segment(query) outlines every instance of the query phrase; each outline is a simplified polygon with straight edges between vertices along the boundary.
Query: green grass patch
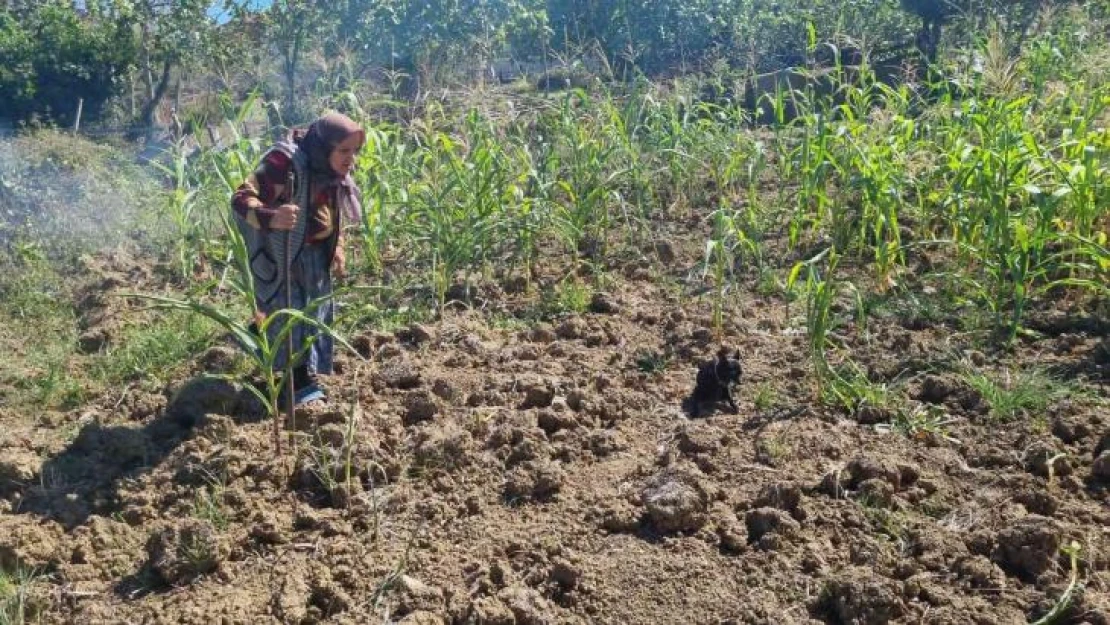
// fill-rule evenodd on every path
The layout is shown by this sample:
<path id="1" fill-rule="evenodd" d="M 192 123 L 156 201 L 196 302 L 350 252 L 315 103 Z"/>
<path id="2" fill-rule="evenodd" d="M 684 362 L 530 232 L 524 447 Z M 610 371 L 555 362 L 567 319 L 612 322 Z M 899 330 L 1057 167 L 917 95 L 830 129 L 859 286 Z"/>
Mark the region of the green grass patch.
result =
<path id="1" fill-rule="evenodd" d="M 39 615 L 43 608 L 32 595 L 32 588 L 40 576 L 34 571 L 20 568 L 10 572 L 0 568 L 0 625 L 24 625 L 28 623 L 37 622 Z"/>
<path id="2" fill-rule="evenodd" d="M 662 373 L 671 362 L 671 354 L 650 349 L 642 348 L 635 351 L 634 358 L 638 370 L 644 373 L 651 374 L 655 374 Z"/>
<path id="3" fill-rule="evenodd" d="M 563 314 L 579 314 L 587 312 L 594 291 L 587 283 L 572 276 L 560 281 L 552 289 L 543 291 L 541 307 L 546 316 L 557 316 Z"/>
<path id="4" fill-rule="evenodd" d="M 996 376 L 975 370 L 964 372 L 963 377 L 968 384 L 977 391 L 990 406 L 990 415 L 992 419 L 1003 422 L 1008 422 L 1022 417 L 1035 416 L 1056 401 L 1072 395 L 1076 391 L 1063 381 L 1054 378 L 1040 368 L 1015 372 L 1005 371 L 1000 375 Z"/>
<path id="5" fill-rule="evenodd" d="M 0 342 L 14 355 L 0 363 L 0 380 L 6 388 L 1 394 L 9 405 L 18 406 L 30 404 L 42 408 L 72 408 L 87 399 L 83 387 L 71 373 L 71 360 L 76 352 L 77 332 L 77 315 L 60 271 L 35 252 L 35 246 L 27 246 L 19 253 L 0 262 Z"/>
<path id="6" fill-rule="evenodd" d="M 174 312 L 157 317 L 147 324 L 132 325 L 102 353 L 96 356 L 90 366 L 90 374 L 93 379 L 108 384 L 118 384 L 135 381 L 140 381 L 153 389 L 161 386 L 186 367 L 190 359 L 210 345 L 217 333 L 217 325 L 204 317 Z"/>

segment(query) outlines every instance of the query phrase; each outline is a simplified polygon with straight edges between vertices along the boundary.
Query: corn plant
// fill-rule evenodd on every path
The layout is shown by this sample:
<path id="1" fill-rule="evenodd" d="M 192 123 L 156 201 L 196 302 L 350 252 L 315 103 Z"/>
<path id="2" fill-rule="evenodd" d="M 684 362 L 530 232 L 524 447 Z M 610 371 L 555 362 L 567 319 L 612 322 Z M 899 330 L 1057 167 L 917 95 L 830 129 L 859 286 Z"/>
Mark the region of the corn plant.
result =
<path id="1" fill-rule="evenodd" d="M 787 289 L 793 289 L 803 269 L 806 270 L 805 286 L 806 292 L 806 324 L 810 355 L 814 365 L 819 387 L 819 395 L 833 373 L 829 364 L 827 353 L 829 342 L 828 336 L 833 324 L 831 305 L 836 295 L 838 285 L 835 279 L 835 272 L 839 257 L 835 248 L 831 247 L 808 260 L 797 264 L 793 267 L 787 281 Z M 820 269 L 820 263 L 827 258 L 827 272 L 823 279 Z"/>
<path id="2" fill-rule="evenodd" d="M 465 272 L 468 280 L 471 272 L 484 266 L 497 243 L 494 236 L 506 218 L 501 205 L 511 198 L 510 173 L 503 154 L 493 141 L 481 135 L 471 136 L 475 144 L 468 145 L 444 133 L 432 130 L 424 135 L 420 158 L 420 177 L 411 184 L 409 192 L 408 232 L 429 256 L 429 274 L 438 309 L 443 310 L 447 291 L 459 272 Z"/>
<path id="3" fill-rule="evenodd" d="M 875 125 L 851 118 L 850 109 L 846 109 L 846 118 L 836 144 L 843 147 L 837 170 L 847 176 L 849 185 L 859 190 L 860 204 L 853 235 L 847 233 L 847 218 L 834 218 L 834 239 L 864 249 L 871 249 L 880 285 L 888 284 L 895 266 L 904 262 L 899 229 L 899 213 L 903 203 L 903 196 L 912 182 L 908 178 L 905 158 L 909 153 L 914 130 L 914 121 L 904 118 L 896 118 L 888 124 Z"/>
<path id="4" fill-rule="evenodd" d="M 627 190 L 621 194 L 621 206 L 626 208 L 630 199 L 633 210 L 632 215 L 625 211 L 625 223 L 634 244 L 639 247 L 644 221 L 650 219 L 655 211 L 656 197 L 655 186 L 653 182 L 657 172 L 652 162 L 654 147 L 651 142 L 650 129 L 644 121 L 653 103 L 651 95 L 641 92 L 644 83 L 638 82 L 632 94 L 626 98 L 622 106 L 618 106 L 612 97 L 601 100 L 601 119 L 602 131 L 608 138 L 609 143 L 617 147 L 615 157 L 627 174 Z"/>
<path id="5" fill-rule="evenodd" d="M 402 140 L 400 133 L 394 128 L 379 126 L 366 126 L 367 140 L 359 158 L 360 162 L 354 173 L 354 177 L 362 192 L 362 222 L 361 237 L 364 261 L 369 272 L 376 275 L 383 267 L 383 255 L 390 244 L 399 233 L 399 214 L 407 202 L 410 181 L 416 176 L 418 161 L 413 146 Z"/>
<path id="6" fill-rule="evenodd" d="M 188 159 L 183 143 L 179 142 L 163 153 L 169 158 L 169 164 L 151 161 L 152 165 L 161 172 L 169 180 L 169 187 L 164 193 L 163 203 L 165 214 L 173 226 L 174 254 L 179 278 L 183 281 L 188 281 L 193 276 L 199 254 L 203 225 L 197 217 L 198 199 L 198 190 L 190 175 Z"/>
<path id="7" fill-rule="evenodd" d="M 713 284 L 712 326 L 717 337 L 721 336 L 723 325 L 723 312 L 726 289 L 733 269 L 734 261 L 733 255 L 734 247 L 729 236 L 731 232 L 735 231 L 734 216 L 724 209 L 717 209 L 712 215 L 713 225 L 713 234 L 706 244 L 705 257 L 704 261 L 705 269 L 703 273 L 711 272 Z"/>
<path id="8" fill-rule="evenodd" d="M 575 112 L 575 101 L 587 108 L 591 103 L 584 92 L 579 91 L 565 99 L 560 112 L 555 140 L 560 160 L 560 177 L 555 184 L 562 195 L 554 206 L 555 224 L 560 235 L 578 255 L 588 257 L 596 257 L 604 251 L 612 219 L 610 205 L 628 171 L 624 168 L 612 168 L 618 148 L 598 134 L 593 124 L 579 119 Z"/>
<path id="9" fill-rule="evenodd" d="M 1059 550 L 1069 558 L 1069 582 L 1049 611 L 1031 625 L 1054 625 L 1065 621 L 1072 610 L 1076 595 L 1083 591 L 1083 585 L 1079 580 L 1079 555 L 1082 549 L 1080 544 L 1074 540 Z"/>
<path id="10" fill-rule="evenodd" d="M 710 215 L 714 227 L 711 237 L 707 240 L 703 265 L 703 279 L 706 275 L 711 274 L 713 288 L 712 327 L 719 338 L 722 333 L 726 295 L 734 279 L 737 266 L 747 257 L 759 261 L 761 255 L 758 243 L 748 236 L 739 212 L 723 208 L 719 208 Z"/>
<path id="11" fill-rule="evenodd" d="M 835 242 L 840 247 L 846 246 L 850 239 L 851 220 L 845 210 L 833 210 L 829 185 L 834 173 L 834 160 L 830 151 L 830 143 L 834 130 L 826 115 L 818 113 L 802 118 L 798 145 L 782 157 L 791 163 L 788 171 L 797 177 L 799 188 L 793 212 L 789 225 L 789 241 L 791 246 L 797 245 L 803 232 L 807 227 L 816 230 L 827 220 Z"/>
<path id="12" fill-rule="evenodd" d="M 830 247 L 816 256 L 793 267 L 787 280 L 787 289 L 793 289 L 804 268 L 806 272 L 806 323 L 809 348 L 818 387 L 818 396 L 821 400 L 853 412 L 865 406 L 886 407 L 892 403 L 891 392 L 886 386 L 872 383 L 856 363 L 848 360 L 834 365 L 829 356 L 829 350 L 832 346 L 829 335 L 835 324 L 831 306 L 841 287 L 835 276 L 840 256 L 835 247 Z M 823 278 L 821 270 L 822 261 L 826 266 Z"/>
<path id="13" fill-rule="evenodd" d="M 651 143 L 656 146 L 657 156 L 666 175 L 660 182 L 659 196 L 661 201 L 664 197 L 668 198 L 669 208 L 682 207 L 698 203 L 704 191 L 699 179 L 692 171 L 694 160 L 690 155 L 691 148 L 696 145 L 697 111 L 709 108 L 709 104 L 699 103 L 694 106 L 686 106 L 684 102 L 672 102 L 647 109 L 651 114 L 646 121 Z"/>
<path id="14" fill-rule="evenodd" d="M 29 570 L 22 567 L 16 567 L 12 572 L 0 568 L 0 625 L 23 625 L 38 621 L 40 617 L 38 613 L 42 606 L 37 604 L 31 595 L 31 589 L 40 578 L 41 574 L 34 570 Z"/>
<path id="15" fill-rule="evenodd" d="M 331 336 L 338 344 L 357 356 L 357 352 L 331 328 L 314 318 L 312 311 L 335 294 L 310 302 L 304 311 L 293 309 L 282 309 L 270 312 L 258 325 L 255 332 L 244 319 L 254 319 L 254 314 L 241 317 L 215 304 L 193 299 L 180 299 L 155 295 L 127 294 L 150 303 L 154 309 L 183 311 L 205 317 L 225 330 L 242 346 L 253 367 L 253 373 L 262 376 L 262 389 L 248 383 L 243 386 L 260 401 L 267 415 L 273 418 L 275 443 L 280 454 L 279 398 L 283 387 L 281 373 L 275 368 L 280 354 L 296 324 L 308 325 Z M 252 312 L 257 313 L 253 279 L 249 264 L 249 255 L 245 241 L 224 213 L 224 224 L 238 272 L 231 282 Z M 292 362 L 303 356 L 310 346 L 306 345 L 297 353 L 287 355 L 286 363 Z M 210 374 L 215 378 L 238 382 L 241 377 L 229 374 Z M 272 340 L 269 330 L 271 326 L 279 328 Z"/>
<path id="16" fill-rule="evenodd" d="M 531 293 L 542 233 L 550 226 L 552 220 L 553 190 L 556 184 L 558 161 L 551 143 L 542 143 L 534 147 L 522 142 L 512 146 L 513 154 L 510 158 L 520 167 L 515 179 L 510 182 L 507 193 L 512 200 L 509 204 L 509 213 L 501 223 L 504 230 L 498 235 L 513 242 L 512 256 L 526 280 L 525 291 Z"/>

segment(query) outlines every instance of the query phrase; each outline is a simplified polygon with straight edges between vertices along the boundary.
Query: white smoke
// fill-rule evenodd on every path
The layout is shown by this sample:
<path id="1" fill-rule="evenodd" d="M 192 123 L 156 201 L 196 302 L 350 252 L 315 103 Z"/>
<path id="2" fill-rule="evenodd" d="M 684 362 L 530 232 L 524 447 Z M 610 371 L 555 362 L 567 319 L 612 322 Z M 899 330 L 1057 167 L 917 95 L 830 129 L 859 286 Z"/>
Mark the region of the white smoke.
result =
<path id="1" fill-rule="evenodd" d="M 84 138 L 52 130 L 0 138 L 0 248 L 11 248 L 14 244 L 35 245 L 50 257 L 69 257 L 134 241 L 148 245 L 156 244 L 159 206 L 159 183 L 151 171 L 137 164 L 134 156 L 125 149 L 95 143 Z"/>

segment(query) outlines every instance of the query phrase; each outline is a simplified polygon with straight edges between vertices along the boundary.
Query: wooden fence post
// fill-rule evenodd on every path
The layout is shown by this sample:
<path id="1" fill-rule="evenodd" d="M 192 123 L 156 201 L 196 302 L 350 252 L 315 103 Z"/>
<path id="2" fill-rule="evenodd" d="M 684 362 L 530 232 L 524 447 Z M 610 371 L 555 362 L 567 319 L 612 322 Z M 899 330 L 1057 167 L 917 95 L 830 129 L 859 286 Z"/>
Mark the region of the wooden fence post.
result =
<path id="1" fill-rule="evenodd" d="M 77 109 L 74 123 L 73 132 L 75 135 L 79 130 L 80 124 L 83 108 L 83 98 L 79 98 L 77 106 Z"/>

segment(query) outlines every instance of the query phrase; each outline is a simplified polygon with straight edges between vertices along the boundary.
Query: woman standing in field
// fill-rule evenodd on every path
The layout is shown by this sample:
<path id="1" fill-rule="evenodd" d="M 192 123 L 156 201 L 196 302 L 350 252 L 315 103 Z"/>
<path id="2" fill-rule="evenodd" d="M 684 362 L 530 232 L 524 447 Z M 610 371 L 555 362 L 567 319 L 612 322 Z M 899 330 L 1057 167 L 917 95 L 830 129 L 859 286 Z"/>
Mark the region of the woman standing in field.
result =
<path id="1" fill-rule="evenodd" d="M 306 130 L 296 129 L 289 140 L 276 143 L 262 158 L 259 166 L 235 192 L 232 201 L 236 222 L 247 243 L 255 288 L 257 321 L 287 306 L 307 313 L 319 322 L 329 326 L 333 323 L 334 305 L 330 299 L 320 300 L 319 305 L 309 310 L 310 303 L 332 294 L 332 271 L 340 278 L 346 271 L 341 227 L 344 218 L 357 222 L 360 211 L 357 188 L 351 176 L 356 155 L 365 141 L 365 133 L 352 119 L 336 112 L 317 119 Z M 299 404 L 325 398 L 314 376 L 333 372 L 333 338 L 310 325 L 298 324 L 293 328 L 293 383 L 295 403 Z M 276 345 L 282 323 L 271 323 L 267 331 L 271 345 Z M 288 354 L 283 340 L 274 368 L 284 368 Z"/>

